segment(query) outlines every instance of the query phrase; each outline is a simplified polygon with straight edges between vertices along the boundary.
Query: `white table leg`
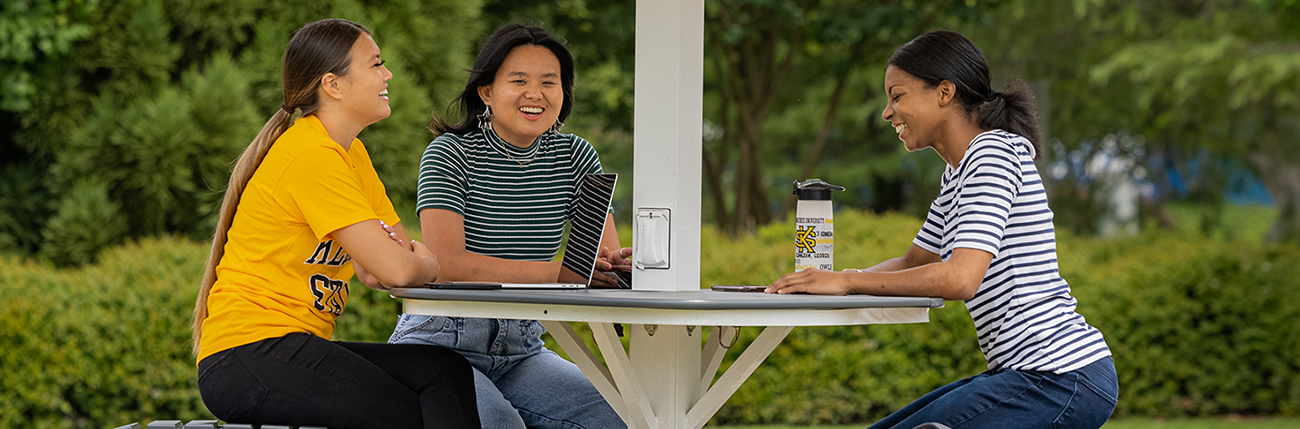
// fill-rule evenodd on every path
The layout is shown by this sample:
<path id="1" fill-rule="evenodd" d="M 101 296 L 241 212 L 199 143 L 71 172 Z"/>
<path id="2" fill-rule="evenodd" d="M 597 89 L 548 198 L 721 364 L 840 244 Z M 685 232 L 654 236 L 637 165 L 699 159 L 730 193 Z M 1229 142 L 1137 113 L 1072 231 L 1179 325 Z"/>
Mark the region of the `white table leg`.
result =
<path id="1" fill-rule="evenodd" d="M 714 330 L 704 347 L 702 355 L 691 356 L 700 349 L 689 350 L 685 347 L 657 347 L 646 356 L 638 357 L 644 361 L 636 368 L 610 323 L 590 323 L 593 335 L 607 364 L 602 363 L 566 322 L 542 321 L 547 329 L 623 420 L 633 429 L 686 428 L 701 429 L 786 336 L 794 327 L 766 327 L 716 382 L 711 383 L 728 348 L 721 347 L 721 340 L 729 340 L 739 333 L 735 327 L 720 327 Z M 692 368 L 684 363 L 683 358 L 698 359 L 700 366 L 698 385 L 686 386 L 664 381 Z M 665 340 L 675 344 L 679 333 L 687 339 L 696 338 L 688 334 L 683 326 L 661 325 L 652 328 Z M 650 385 L 643 384 L 640 371 L 656 383 Z M 633 330 L 646 330 L 645 325 L 632 325 Z M 656 367 L 645 367 L 647 361 L 657 363 Z M 650 401 L 658 401 L 658 414 Z"/>
<path id="2" fill-rule="evenodd" d="M 780 327 L 772 326 L 767 328 L 752 342 L 732 365 L 686 414 L 687 427 L 699 429 L 718 411 L 738 388 L 766 358 L 794 327 Z"/>
<path id="3" fill-rule="evenodd" d="M 649 429 L 658 427 L 658 420 L 647 398 L 647 392 L 642 388 L 642 384 L 632 366 L 631 362 L 611 324 L 594 322 L 589 324 L 618 390 L 620 399 L 628 413 L 624 418 L 630 429 Z"/>
<path id="4" fill-rule="evenodd" d="M 567 322 L 557 321 L 540 321 L 547 330 L 571 359 L 587 377 L 620 417 L 625 421 L 630 420 L 627 408 L 620 395 L 613 378 L 606 366 L 601 362 Z"/>

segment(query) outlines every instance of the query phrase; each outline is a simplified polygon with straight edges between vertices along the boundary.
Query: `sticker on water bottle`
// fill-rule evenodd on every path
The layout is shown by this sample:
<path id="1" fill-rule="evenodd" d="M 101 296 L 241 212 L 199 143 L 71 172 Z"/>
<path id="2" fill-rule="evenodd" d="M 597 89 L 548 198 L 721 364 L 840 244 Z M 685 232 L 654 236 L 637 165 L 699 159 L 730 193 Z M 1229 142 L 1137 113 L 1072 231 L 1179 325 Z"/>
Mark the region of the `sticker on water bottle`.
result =
<path id="1" fill-rule="evenodd" d="M 796 256 L 795 271 L 801 271 L 808 268 L 815 268 L 823 270 L 833 270 L 833 245 L 834 241 L 833 220 L 826 218 L 808 218 L 798 217 L 796 221 Z"/>

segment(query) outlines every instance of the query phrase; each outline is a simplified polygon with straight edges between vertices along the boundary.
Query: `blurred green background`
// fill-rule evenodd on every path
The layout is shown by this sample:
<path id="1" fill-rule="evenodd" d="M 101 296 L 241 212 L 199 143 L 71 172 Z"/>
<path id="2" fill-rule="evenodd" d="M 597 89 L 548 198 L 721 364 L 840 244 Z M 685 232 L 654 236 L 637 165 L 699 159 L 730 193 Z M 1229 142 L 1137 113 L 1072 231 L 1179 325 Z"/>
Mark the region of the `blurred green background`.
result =
<path id="1" fill-rule="evenodd" d="M 792 268 L 790 181 L 816 176 L 850 188 L 836 196 L 840 267 L 866 266 L 905 251 L 937 189 L 943 163 L 931 153 L 907 154 L 881 119 L 884 62 L 895 48 L 927 30 L 960 31 L 983 48 L 997 83 L 1026 79 L 1037 93 L 1045 140 L 1040 164 L 1056 216 L 1062 270 L 1090 323 L 1100 328 L 1116 352 L 1122 392 L 1117 417 L 1300 415 L 1300 329 L 1296 321 L 1300 216 L 1300 0 L 1123 1 L 1113 0 L 710 0 L 705 2 L 703 283 L 766 283 Z M 350 18 L 371 29 L 395 77 L 390 83 L 392 116 L 361 133 L 399 213 L 414 227 L 415 173 L 419 155 L 432 137 L 424 127 L 431 113 L 445 116 L 478 48 L 494 27 L 515 21 L 542 25 L 567 41 L 577 63 L 574 111 L 565 129 L 593 141 L 606 168 L 631 180 L 635 2 L 604 0 L 537 2 L 474 0 L 279 1 L 239 0 L 3 0 L 0 10 L 0 427 L 106 427 L 152 418 L 203 418 L 188 349 L 188 320 L 209 237 L 231 163 L 280 104 L 279 62 L 291 33 L 304 23 L 328 17 Z M 866 424 L 937 386 L 983 368 L 969 318 L 955 301 L 924 325 L 797 329 L 715 417 L 714 424 Z M 336 340 L 385 341 L 399 311 L 390 297 L 356 286 Z M 615 205 L 620 226 L 629 224 L 631 186 L 620 186 Z M 743 329 L 741 346 L 757 334 Z"/>

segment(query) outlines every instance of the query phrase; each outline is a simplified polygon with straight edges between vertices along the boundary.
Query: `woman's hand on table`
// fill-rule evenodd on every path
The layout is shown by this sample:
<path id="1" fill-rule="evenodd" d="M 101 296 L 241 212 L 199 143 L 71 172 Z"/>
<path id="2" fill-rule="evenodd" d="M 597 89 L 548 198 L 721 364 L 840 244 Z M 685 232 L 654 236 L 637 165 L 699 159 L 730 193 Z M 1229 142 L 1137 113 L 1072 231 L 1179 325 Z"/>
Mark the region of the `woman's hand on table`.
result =
<path id="1" fill-rule="evenodd" d="M 769 293 L 783 294 L 802 293 L 826 295 L 849 295 L 849 273 L 860 272 L 859 270 L 845 270 L 845 272 L 836 272 L 810 268 L 803 271 L 786 274 L 771 284 L 764 292 Z"/>

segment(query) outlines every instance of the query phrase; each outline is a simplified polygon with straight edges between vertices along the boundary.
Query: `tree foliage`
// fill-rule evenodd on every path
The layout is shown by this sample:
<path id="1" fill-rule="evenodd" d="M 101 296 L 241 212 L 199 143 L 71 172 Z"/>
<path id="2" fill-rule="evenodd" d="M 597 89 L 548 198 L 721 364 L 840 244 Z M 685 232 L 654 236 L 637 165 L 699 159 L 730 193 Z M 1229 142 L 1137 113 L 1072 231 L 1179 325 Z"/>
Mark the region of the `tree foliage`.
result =
<path id="1" fill-rule="evenodd" d="M 33 69 L 40 59 L 61 57 L 71 52 L 73 42 L 86 38 L 90 33 L 90 27 L 84 21 L 95 7 L 96 0 L 16 0 L 7 2 L 4 9 L 0 9 L 0 88 L 0 109 L 19 112 L 29 109 L 37 89 L 33 83 Z"/>
<path id="2" fill-rule="evenodd" d="M 1198 8 L 1174 8 L 1184 14 L 1130 8 L 1128 13 L 1141 17 L 1152 17 L 1162 35 L 1145 38 L 1122 49 L 1094 68 L 1089 76 L 1096 85 L 1125 78 L 1137 89 L 1128 96 L 1133 129 L 1169 146 L 1193 150 L 1205 149 L 1218 156 L 1243 161 L 1265 184 L 1282 214 L 1268 238 L 1275 240 L 1300 241 L 1300 124 L 1300 43 L 1294 41 L 1296 19 L 1290 17 L 1286 6 L 1256 1 L 1226 1 L 1203 4 Z"/>
<path id="3" fill-rule="evenodd" d="M 1300 89 L 1300 9 L 1294 1 L 1244 0 L 1133 2 L 1102 0 L 1043 2 L 1020 0 L 1007 3 L 1004 14 L 1021 25 L 986 26 L 977 32 L 997 50 L 986 49 L 996 73 L 1021 76 L 1046 83 L 1051 89 L 1044 95 L 1050 102 L 1049 120 L 1051 136 L 1070 148 L 1101 140 L 1106 135 L 1121 132 L 1143 137 L 1144 144 L 1137 156 L 1141 162 L 1159 169 L 1153 179 L 1163 188 L 1166 201 L 1177 196 L 1169 188 L 1165 173 L 1174 169 L 1190 176 L 1192 199 L 1212 207 L 1223 206 L 1225 167 L 1244 166 L 1261 179 L 1282 213 L 1269 238 L 1291 242 L 1300 238 L 1300 219 L 1296 215 L 1300 192 L 1300 125 L 1297 121 Z"/>
<path id="4" fill-rule="evenodd" d="M 52 2 L 9 2 L 0 14 L 0 80 L 3 84 L 0 123 L 13 125 L 0 134 L 0 166 L 0 200 L 15 202 L 0 209 L 0 243 L 8 244 L 5 251 L 42 255 L 61 264 L 90 261 L 102 246 L 119 243 L 125 238 L 176 232 L 200 239 L 210 234 L 232 162 L 281 102 L 280 61 L 292 32 L 309 21 L 340 16 L 370 28 L 396 77 L 390 83 L 393 115 L 359 135 L 368 145 L 377 169 L 404 217 L 412 218 L 418 156 L 431 137 L 422 127 L 437 100 L 449 100 L 462 83 L 480 7 L 477 2 L 384 1 L 283 2 L 196 0 L 126 0 L 107 2 L 65 0 Z"/>
<path id="5" fill-rule="evenodd" d="M 704 183 L 705 219 L 728 231 L 744 230 L 781 217 L 791 206 L 789 182 L 817 176 L 850 187 L 840 204 L 885 211 L 924 212 L 944 164 L 931 154 L 907 154 L 879 117 L 884 63 L 895 48 L 927 30 L 950 29 L 962 32 L 984 47 L 998 84 L 1017 77 L 1032 81 L 1039 93 L 1049 142 L 1048 160 L 1115 134 L 1134 136 L 1155 184 L 1168 189 L 1165 169 L 1189 173 L 1199 163 L 1190 198 L 1212 207 L 1207 218 L 1222 223 L 1222 179 L 1232 165 L 1244 166 L 1262 179 L 1282 213 L 1271 237 L 1278 240 L 1300 240 L 1300 89 L 1300 6 L 1295 0 L 1240 0 L 1129 2 L 1113 0 L 987 1 L 712 0 L 705 2 Z M 47 238 L 60 236 L 46 220 L 58 216 L 83 178 L 102 185 L 107 199 L 119 210 L 125 226 L 113 239 L 171 232 L 202 238 L 208 234 L 230 162 L 280 102 L 279 63 L 291 33 L 304 23 L 327 17 L 349 18 L 370 27 L 390 63 L 393 115 L 362 133 L 393 200 L 405 218 L 413 218 L 416 162 L 430 137 L 423 125 L 431 111 L 447 117 L 450 100 L 461 90 L 473 55 L 494 27 L 507 22 L 539 23 L 566 41 L 578 64 L 574 110 L 566 129 L 594 142 L 608 170 L 631 174 L 635 4 L 618 0 L 567 0 L 562 2 L 361 0 L 268 2 L 252 0 L 13 0 L 0 11 L 0 245 L 6 253 L 41 254 Z M 1096 208 L 1092 194 L 1073 191 L 1084 182 L 1052 184 L 1051 196 L 1063 207 Z M 624 214 L 631 187 L 620 187 L 615 206 Z M 1085 215 L 1063 226 L 1084 230 Z"/>
<path id="6" fill-rule="evenodd" d="M 714 220 L 726 230 L 749 229 L 767 222 L 790 206 L 788 197 L 775 204 L 772 196 L 784 194 L 790 180 L 801 180 L 816 170 L 828 146 L 842 146 L 829 152 L 843 153 L 843 146 L 857 146 L 863 154 L 888 156 L 899 151 L 899 145 L 862 144 L 877 139 L 882 130 L 861 107 L 879 102 L 879 83 L 853 78 L 884 67 L 884 60 L 900 45 L 926 30 L 978 22 L 991 5 L 965 1 L 914 2 L 872 1 L 802 1 L 720 0 L 706 4 L 706 118 L 722 127 L 721 137 L 705 143 L 704 172 Z M 803 115 L 817 119 L 788 125 L 772 119 L 788 115 Z M 785 180 L 774 180 L 765 170 L 777 168 Z M 842 107 L 856 115 L 845 118 L 839 115 Z M 778 150 L 774 136 L 789 143 Z"/>

